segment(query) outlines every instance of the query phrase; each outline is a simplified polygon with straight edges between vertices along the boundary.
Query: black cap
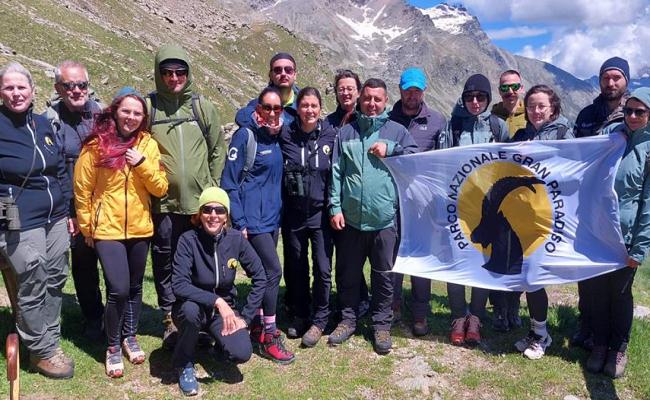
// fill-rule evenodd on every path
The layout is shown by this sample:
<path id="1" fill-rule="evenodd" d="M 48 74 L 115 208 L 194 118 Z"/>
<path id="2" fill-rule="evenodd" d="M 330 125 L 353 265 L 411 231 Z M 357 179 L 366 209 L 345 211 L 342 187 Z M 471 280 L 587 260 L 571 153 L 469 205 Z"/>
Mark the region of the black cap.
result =
<path id="1" fill-rule="evenodd" d="M 603 73 L 607 71 L 612 69 L 620 71 L 624 76 L 627 82 L 629 83 L 630 79 L 629 65 L 627 60 L 623 59 L 619 57 L 612 57 L 603 63 L 600 69 L 599 78 L 602 77 Z"/>
<path id="2" fill-rule="evenodd" d="M 488 105 L 491 101 L 491 87 L 488 78 L 481 74 L 476 74 L 469 77 L 464 85 L 463 94 L 474 91 L 478 91 L 486 93 L 488 98 Z"/>
<path id="3" fill-rule="evenodd" d="M 184 61 L 180 59 L 169 58 L 162 61 L 159 66 L 159 69 L 164 69 L 176 67 L 180 67 L 182 68 L 189 69 L 189 68 L 188 64 Z"/>

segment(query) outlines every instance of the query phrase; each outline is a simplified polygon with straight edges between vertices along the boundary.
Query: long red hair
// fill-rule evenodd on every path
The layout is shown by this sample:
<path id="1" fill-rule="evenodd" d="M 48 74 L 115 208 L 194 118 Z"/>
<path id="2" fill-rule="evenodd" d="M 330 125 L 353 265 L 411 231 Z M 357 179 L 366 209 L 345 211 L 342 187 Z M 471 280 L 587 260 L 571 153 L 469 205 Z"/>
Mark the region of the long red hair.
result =
<path id="1" fill-rule="evenodd" d="M 144 101 L 141 97 L 129 94 L 130 95 L 120 96 L 114 99 L 110 106 L 106 107 L 101 113 L 95 116 L 94 124 L 91 133 L 84 142 L 84 146 L 95 141 L 99 150 L 99 160 L 96 165 L 98 167 L 103 167 L 115 170 L 121 170 L 126 164 L 126 160 L 124 156 L 127 150 L 132 147 L 138 139 L 141 132 L 145 131 L 148 124 L 148 114 L 146 105 Z M 121 137 L 117 129 L 116 120 L 117 111 L 122 101 L 128 97 L 138 100 L 142 104 L 144 117 L 142 122 L 135 132 L 127 138 Z"/>

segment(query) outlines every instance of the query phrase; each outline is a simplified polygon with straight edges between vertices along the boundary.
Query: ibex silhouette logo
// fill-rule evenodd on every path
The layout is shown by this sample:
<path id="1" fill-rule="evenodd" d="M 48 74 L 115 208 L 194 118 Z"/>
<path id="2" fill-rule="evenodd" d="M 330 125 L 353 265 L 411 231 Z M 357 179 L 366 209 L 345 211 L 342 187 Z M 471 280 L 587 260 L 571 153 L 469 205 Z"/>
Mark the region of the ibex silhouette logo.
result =
<path id="1" fill-rule="evenodd" d="M 536 194 L 535 184 L 545 184 L 541 179 L 530 176 L 522 177 L 507 177 L 499 179 L 485 195 L 482 205 L 482 216 L 479 224 L 471 233 L 472 242 L 481 244 L 484 249 L 492 245 L 492 252 L 490 258 L 482 267 L 492 272 L 509 275 L 521 273 L 523 254 L 521 243 L 511 224 L 500 209 L 502 203 L 507 195 L 516 189 L 524 187 Z"/>
<path id="2" fill-rule="evenodd" d="M 519 164 L 511 162 L 493 162 L 474 170 L 464 183 L 459 193 L 458 204 L 460 225 L 465 237 L 469 238 L 474 247 L 485 255 L 486 260 L 482 267 L 494 273 L 506 275 L 521 274 L 523 259 L 534 252 L 545 240 L 551 232 L 552 222 L 552 210 L 544 181 L 536 176 L 529 170 Z"/>

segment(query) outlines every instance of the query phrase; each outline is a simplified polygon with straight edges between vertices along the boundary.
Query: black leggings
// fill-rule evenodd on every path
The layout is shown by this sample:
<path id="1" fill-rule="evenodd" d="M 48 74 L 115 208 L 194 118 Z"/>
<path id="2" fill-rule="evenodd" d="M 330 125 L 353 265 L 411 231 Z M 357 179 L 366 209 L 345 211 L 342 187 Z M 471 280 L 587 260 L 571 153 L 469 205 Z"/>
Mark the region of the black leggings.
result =
<path id="1" fill-rule="evenodd" d="M 548 299 L 546 290 L 543 288 L 533 292 L 526 292 L 526 297 L 528 305 L 529 313 L 531 318 L 539 322 L 546 321 L 547 317 L 548 307 Z"/>
<path id="2" fill-rule="evenodd" d="M 265 316 L 271 316 L 276 315 L 279 286 L 282 275 L 282 270 L 279 258 L 277 253 L 278 229 L 273 232 L 257 234 L 248 233 L 249 242 L 255 250 L 261 261 L 265 271 L 267 279 L 267 286 L 262 303 L 263 311 Z"/>
<path id="3" fill-rule="evenodd" d="M 121 339 L 136 335 L 142 301 L 142 286 L 149 243 L 149 239 L 139 239 L 117 240 L 96 240 L 95 245 L 103 270 L 107 289 L 107 300 L 105 310 L 105 328 L 109 346 L 115 346 L 120 344 Z"/>

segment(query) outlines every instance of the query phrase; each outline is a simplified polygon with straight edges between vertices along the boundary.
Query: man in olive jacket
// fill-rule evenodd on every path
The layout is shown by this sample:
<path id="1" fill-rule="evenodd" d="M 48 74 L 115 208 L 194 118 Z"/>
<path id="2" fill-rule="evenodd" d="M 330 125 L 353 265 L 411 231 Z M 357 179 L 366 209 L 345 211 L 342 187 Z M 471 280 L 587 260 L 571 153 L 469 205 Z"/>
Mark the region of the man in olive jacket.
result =
<path id="1" fill-rule="evenodd" d="M 379 354 L 387 354 L 391 349 L 390 327 L 392 322 L 392 311 L 393 287 L 391 275 L 397 243 L 397 229 L 395 225 L 395 218 L 398 205 L 397 190 L 394 180 L 381 158 L 417 152 L 417 145 L 406 128 L 400 124 L 389 119 L 385 109 L 388 97 L 385 83 L 379 79 L 369 79 L 362 87 L 360 99 L 360 113 L 356 121 L 341 128 L 334 146 L 329 210 L 331 227 L 338 231 L 336 268 L 340 273 L 340 286 L 338 290 L 341 305 L 342 321 L 329 337 L 328 343 L 335 346 L 341 344 L 353 334 L 356 328 L 363 266 L 367 257 L 371 261 L 371 315 L 374 334 L 374 349 Z"/>
<path id="2" fill-rule="evenodd" d="M 201 191 L 212 186 L 218 186 L 225 160 L 227 146 L 223 137 L 216 108 L 212 102 L 194 93 L 192 71 L 187 53 L 177 45 L 164 45 L 158 51 L 155 58 L 155 74 L 156 92 L 149 95 L 148 102 L 152 136 L 158 143 L 162 162 L 169 181 L 168 195 L 160 199 L 154 199 L 153 206 L 154 236 L 152 242 L 152 262 L 159 307 L 165 312 L 163 345 L 168 348 L 174 347 L 176 337 L 176 330 L 171 319 L 170 311 L 175 300 L 171 286 L 171 264 L 180 234 L 192 228 L 190 217 L 198 211 L 198 202 Z"/>

